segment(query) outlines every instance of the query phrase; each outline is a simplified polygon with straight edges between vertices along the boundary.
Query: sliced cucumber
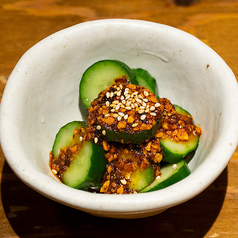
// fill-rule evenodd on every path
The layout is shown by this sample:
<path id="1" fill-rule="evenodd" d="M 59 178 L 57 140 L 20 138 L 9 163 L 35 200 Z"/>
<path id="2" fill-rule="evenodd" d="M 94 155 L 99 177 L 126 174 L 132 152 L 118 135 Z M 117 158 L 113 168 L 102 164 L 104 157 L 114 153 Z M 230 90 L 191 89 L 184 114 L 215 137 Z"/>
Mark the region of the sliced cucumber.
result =
<path id="1" fill-rule="evenodd" d="M 153 181 L 154 177 L 154 173 L 152 168 L 150 164 L 149 167 L 141 172 L 141 169 L 139 165 L 136 169 L 136 170 L 131 173 L 129 188 L 133 189 L 134 190 L 139 191 L 147 186 Z M 130 151 L 129 154 L 125 154 L 122 152 L 121 156 L 125 161 L 128 160 L 135 162 L 138 166 L 139 157 L 132 151 Z"/>
<path id="2" fill-rule="evenodd" d="M 80 97 L 84 105 L 87 109 L 89 108 L 92 101 L 97 98 L 98 94 L 109 86 L 113 84 L 115 79 L 124 76 L 126 76 L 128 81 L 133 84 L 137 84 L 137 82 L 134 74 L 132 70 L 124 63 L 120 61 L 116 60 L 102 60 L 95 63 L 88 68 L 84 73 L 81 80 L 79 88 Z"/>
<path id="3" fill-rule="evenodd" d="M 54 142 L 52 149 L 53 156 L 56 158 L 59 155 L 60 149 L 67 147 L 65 146 L 70 146 L 74 144 L 72 143 L 77 143 L 77 141 L 74 141 L 73 142 L 73 138 L 74 130 L 78 128 L 82 127 L 86 128 L 87 125 L 86 122 L 80 121 L 72 121 L 74 122 L 70 122 L 65 125 L 61 127 L 56 136 Z M 74 139 L 75 140 L 76 138 Z"/>
<path id="4" fill-rule="evenodd" d="M 69 123 L 62 127 L 57 134 L 53 145 L 52 152 L 54 160 L 58 160 L 62 152 L 66 153 L 66 157 L 68 156 L 72 159 L 67 169 L 63 168 L 61 175 L 61 181 L 67 185 L 74 188 L 85 190 L 87 190 L 92 187 L 96 188 L 96 187 L 100 188 L 102 178 L 106 170 L 106 161 L 103 149 L 91 141 L 81 141 L 78 134 L 74 130 L 87 126 L 85 122 L 78 121 L 74 121 Z M 67 153 L 67 148 L 75 146 L 76 144 L 78 149 L 74 152 Z"/>
<path id="5" fill-rule="evenodd" d="M 189 153 L 197 148 L 199 141 L 199 136 L 191 134 L 190 136 L 189 134 L 189 140 L 187 141 L 178 141 L 178 142 L 170 140 L 169 138 L 163 139 L 160 140 L 161 147 L 163 148 L 163 157 L 162 161 L 166 162 L 171 163 L 171 164 L 176 163 L 181 160 Z"/>
<path id="6" fill-rule="evenodd" d="M 130 188 L 138 191 L 142 190 L 144 188 L 153 181 L 154 177 L 154 173 L 150 165 L 148 168 L 141 172 L 139 167 L 137 168 L 135 172 L 132 173 L 131 179 L 131 183 L 129 185 Z"/>
<path id="7" fill-rule="evenodd" d="M 106 161 L 104 155 L 104 151 L 97 145 L 90 141 L 84 141 L 82 148 L 79 153 L 74 155 L 74 158 L 69 167 L 62 175 L 62 182 L 71 187 L 83 190 L 87 190 L 90 188 L 100 188 L 102 179 L 104 174 L 106 170 Z"/>
<path id="8" fill-rule="evenodd" d="M 193 151 L 198 147 L 199 141 L 199 137 L 198 135 L 190 134 L 188 140 L 186 141 L 179 141 L 177 142 L 172 140 L 168 138 L 159 140 L 162 148 L 163 148 L 163 157 L 162 161 L 167 162 L 173 164 L 178 162 L 183 159 L 186 155 Z M 174 105 L 177 112 L 182 115 L 187 116 L 191 116 L 191 114 L 187 111 L 181 107 L 177 105 Z"/>
<path id="9" fill-rule="evenodd" d="M 181 161 L 175 164 L 170 164 L 164 165 L 161 169 L 161 176 L 157 177 L 151 184 L 140 191 L 141 193 L 155 191 L 161 189 L 162 189 L 176 183 L 181 180 L 188 176 L 190 173 L 190 171 L 188 167 L 186 162 L 183 160 L 181 160 Z"/>
<path id="10" fill-rule="evenodd" d="M 149 72 L 141 68 L 135 68 L 137 69 L 132 69 L 135 75 L 138 82 L 138 85 L 144 86 L 145 87 L 155 94 L 156 94 L 157 98 L 159 97 L 157 82 L 156 82 L 155 78 L 152 77 Z"/>

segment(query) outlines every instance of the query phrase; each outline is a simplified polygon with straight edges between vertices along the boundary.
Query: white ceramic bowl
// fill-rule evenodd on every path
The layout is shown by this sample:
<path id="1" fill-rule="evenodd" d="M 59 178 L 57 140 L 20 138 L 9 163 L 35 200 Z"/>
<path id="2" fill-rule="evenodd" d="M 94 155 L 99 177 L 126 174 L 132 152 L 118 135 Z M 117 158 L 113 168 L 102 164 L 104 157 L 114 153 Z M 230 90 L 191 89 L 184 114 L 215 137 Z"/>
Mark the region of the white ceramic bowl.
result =
<path id="1" fill-rule="evenodd" d="M 221 58 L 211 49 L 196 38 L 187 33 L 168 26 L 144 21 L 132 20 L 109 19 L 89 22 L 76 25 L 56 33 L 43 40 L 27 51 L 19 61 L 8 80 L 1 103 L 1 145 L 9 165 L 21 180 L 40 193 L 56 201 L 86 212 L 99 216 L 123 218 L 146 217 L 160 212 L 168 208 L 187 201 L 201 192 L 211 184 L 225 168 L 236 149 L 238 138 L 238 89 L 235 77 L 231 70 Z M 178 183 L 162 190 L 150 193 L 130 195 L 115 195 L 95 194 L 70 188 L 57 181 L 51 173 L 48 165 L 49 155 L 55 135 L 60 127 L 70 121 L 83 119 L 79 109 L 79 101 L 78 88 L 81 75 L 87 67 L 101 59 L 117 59 L 123 61 L 131 67 L 140 67 L 149 71 L 158 81 L 160 96 L 169 98 L 174 103 L 180 105 L 189 111 L 194 117 L 195 122 L 201 125 L 203 132 L 199 146 L 194 157 L 189 164 L 192 174 Z"/>

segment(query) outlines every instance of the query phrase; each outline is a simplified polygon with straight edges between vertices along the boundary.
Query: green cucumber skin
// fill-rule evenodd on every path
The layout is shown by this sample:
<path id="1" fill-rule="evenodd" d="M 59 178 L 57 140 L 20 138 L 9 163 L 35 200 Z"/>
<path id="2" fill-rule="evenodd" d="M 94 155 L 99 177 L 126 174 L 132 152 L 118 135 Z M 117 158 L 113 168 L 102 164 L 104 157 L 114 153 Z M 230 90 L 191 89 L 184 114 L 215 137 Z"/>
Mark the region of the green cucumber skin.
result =
<path id="1" fill-rule="evenodd" d="M 75 164 L 73 159 L 70 166 L 63 174 L 62 177 L 63 184 L 64 183 L 69 186 L 80 190 L 84 190 L 86 191 L 90 188 L 100 188 L 102 179 L 104 174 L 106 170 L 106 160 L 105 158 L 103 149 L 91 141 L 87 141 L 83 143 L 90 143 L 91 151 L 91 155 L 88 157 L 90 165 L 88 171 L 86 171 L 86 176 L 82 178 L 82 173 L 84 173 L 87 168 L 86 168 L 79 163 L 78 162 L 80 161 L 75 161 L 76 163 Z M 80 153 L 78 157 L 77 154 L 75 160 L 81 160 L 84 155 L 80 155 Z M 77 174 L 74 174 L 75 170 L 78 170 Z M 77 166 L 75 168 L 71 167 L 73 166 Z M 70 172 L 73 171 L 72 173 Z"/>
<path id="2" fill-rule="evenodd" d="M 152 182 L 154 178 L 154 174 L 153 170 L 150 165 L 149 167 L 142 172 L 141 173 L 139 166 L 137 169 L 133 174 L 132 172 L 131 183 L 129 185 L 130 188 L 135 190 L 139 191 L 146 187 L 147 186 Z"/>
<path id="3" fill-rule="evenodd" d="M 60 149 L 70 145 L 72 141 L 72 136 L 74 132 L 74 130 L 81 127 L 85 127 L 86 129 L 86 122 L 80 121 L 72 121 L 61 127 L 57 134 L 56 134 L 52 149 L 52 152 L 54 157 L 58 157 Z"/>
<path id="4" fill-rule="evenodd" d="M 191 135 L 189 140 L 187 141 L 180 141 L 178 142 L 170 140 L 169 138 L 163 139 L 160 140 L 161 147 L 163 148 L 163 158 L 162 160 L 163 162 L 167 162 L 172 164 L 176 163 L 180 161 L 188 154 L 193 151 L 198 147 L 199 141 L 199 136 L 195 136 Z M 179 114 L 187 116 L 191 116 L 191 114 L 187 111 L 181 107 L 177 105 L 174 105 L 174 106 L 176 110 Z M 171 144 L 169 147 L 165 144 L 169 143 Z"/>
<path id="5" fill-rule="evenodd" d="M 130 143 L 137 144 L 145 141 L 148 139 L 153 137 L 162 125 L 162 118 L 160 118 L 157 122 L 150 130 L 142 131 L 133 134 L 125 131 L 117 131 L 109 130 L 103 127 L 101 129 L 106 131 L 106 134 L 101 136 L 103 137 L 102 138 L 108 141 L 113 141 L 117 142 Z"/>
<path id="6" fill-rule="evenodd" d="M 153 78 L 147 70 L 140 68 L 133 68 L 132 70 L 134 73 L 138 82 L 138 85 L 140 85 L 147 88 L 148 89 L 153 93 L 156 94 L 157 98 L 159 98 L 158 86 L 156 81 L 155 78 Z"/>
<path id="7" fill-rule="evenodd" d="M 166 141 L 171 139 L 161 139 L 160 142 L 161 146 L 163 149 L 163 157 L 162 161 L 165 162 L 171 163 L 172 164 L 176 163 L 180 161 L 188 154 L 193 151 L 198 147 L 199 142 L 199 138 L 197 135 L 196 139 L 198 139 L 193 142 L 195 143 L 192 143 L 192 146 L 186 146 L 186 142 L 177 142 L 173 141 L 174 145 L 184 146 L 184 151 L 183 153 L 175 151 L 174 149 L 174 152 L 172 148 L 167 149 L 169 148 L 165 145 Z"/>
<path id="8" fill-rule="evenodd" d="M 179 161 L 181 162 L 176 163 L 177 169 L 175 169 L 173 168 L 173 164 L 169 164 L 165 165 L 161 168 L 161 175 L 159 179 L 155 179 L 151 184 L 140 191 L 142 193 L 146 192 L 150 192 L 162 189 L 174 184 L 180 181 L 185 178 L 191 174 L 190 170 L 187 165 L 187 163 L 183 160 Z"/>
<path id="9" fill-rule="evenodd" d="M 129 82 L 133 84 L 137 85 L 138 83 L 134 74 L 130 67 L 124 63 L 120 61 L 116 60 L 102 60 L 95 63 L 88 68 L 86 70 L 83 74 L 83 75 L 80 82 L 79 89 L 80 98 L 82 102 L 87 109 L 90 107 L 92 101 L 97 98 L 99 93 L 104 90 L 109 86 L 113 84 L 115 79 L 126 75 Z M 118 74 L 118 72 L 114 74 L 113 70 L 121 71 Z M 110 72 L 110 78 L 107 78 L 109 74 Z"/>

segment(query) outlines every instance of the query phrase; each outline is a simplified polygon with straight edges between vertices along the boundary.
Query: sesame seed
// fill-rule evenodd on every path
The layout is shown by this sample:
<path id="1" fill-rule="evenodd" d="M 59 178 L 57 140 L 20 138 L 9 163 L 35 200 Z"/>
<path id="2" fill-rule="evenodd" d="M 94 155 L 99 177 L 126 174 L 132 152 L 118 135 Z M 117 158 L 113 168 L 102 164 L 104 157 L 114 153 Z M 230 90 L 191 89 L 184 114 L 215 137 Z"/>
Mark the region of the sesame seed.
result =
<path id="1" fill-rule="evenodd" d="M 114 104 L 118 104 L 120 102 L 117 100 L 115 100 L 111 103 Z"/>
<path id="2" fill-rule="evenodd" d="M 98 140 L 98 138 L 96 136 L 94 139 L 94 143 L 97 144 Z"/>
<path id="3" fill-rule="evenodd" d="M 144 103 L 145 102 L 148 102 L 148 99 L 147 98 L 143 98 Z"/>
<path id="4" fill-rule="evenodd" d="M 110 97 L 110 93 L 108 91 L 106 94 L 107 99 L 108 98 Z"/>
<path id="5" fill-rule="evenodd" d="M 145 111 L 147 113 L 150 111 L 148 107 Z"/>
<path id="6" fill-rule="evenodd" d="M 99 125 L 97 125 L 96 129 L 99 130 L 101 129 L 101 126 Z"/>
<path id="7" fill-rule="evenodd" d="M 138 103 L 142 103 L 142 100 L 138 98 L 136 98 L 136 100 Z"/>
<path id="8" fill-rule="evenodd" d="M 147 91 L 144 91 L 144 94 L 146 97 L 150 95 L 149 94 Z"/>
<path id="9" fill-rule="evenodd" d="M 143 99 L 143 96 L 142 95 L 138 95 L 138 98 Z"/>
<path id="10" fill-rule="evenodd" d="M 102 133 L 104 135 L 106 135 L 106 130 L 103 130 Z"/>
<path id="11" fill-rule="evenodd" d="M 153 106 L 158 107 L 160 106 L 160 103 L 157 103 Z"/>
<path id="12" fill-rule="evenodd" d="M 57 174 L 57 171 L 54 169 L 52 169 L 52 172 L 55 174 Z"/>
<path id="13" fill-rule="evenodd" d="M 119 86 L 121 90 L 123 87 L 123 85 L 121 84 Z"/>
<path id="14" fill-rule="evenodd" d="M 110 106 L 110 102 L 108 101 L 106 101 L 106 106 L 109 107 Z"/>
<path id="15" fill-rule="evenodd" d="M 154 111 L 155 109 L 154 105 L 153 107 L 152 105 L 150 108 L 150 111 Z"/>
<path id="16" fill-rule="evenodd" d="M 115 110 L 119 110 L 120 106 L 121 105 L 117 105 L 115 108 Z"/>
<path id="17" fill-rule="evenodd" d="M 114 94 L 112 91 L 110 94 L 110 98 L 111 98 L 115 95 Z"/>
<path id="18" fill-rule="evenodd" d="M 161 176 L 157 176 L 156 179 L 157 180 L 161 178 Z"/>
<path id="19" fill-rule="evenodd" d="M 118 116 L 117 119 L 119 121 L 121 121 L 122 117 L 120 116 Z"/>
<path id="20" fill-rule="evenodd" d="M 138 123 L 134 123 L 133 125 L 132 123 L 132 127 L 134 127 L 138 126 Z"/>
<path id="21" fill-rule="evenodd" d="M 145 107 L 148 105 L 144 102 L 142 102 L 142 105 Z"/>
<path id="22" fill-rule="evenodd" d="M 138 111 L 139 114 L 141 114 L 145 112 L 142 108 L 141 110 Z"/>
<path id="23" fill-rule="evenodd" d="M 156 116 L 156 113 L 152 112 L 149 114 L 152 116 Z"/>
<path id="24" fill-rule="evenodd" d="M 117 94 L 117 96 L 120 96 L 121 95 L 121 91 L 118 91 Z"/>
<path id="25" fill-rule="evenodd" d="M 111 114 L 107 114 L 103 117 L 109 117 L 110 115 Z"/>
<path id="26" fill-rule="evenodd" d="M 113 113 L 113 117 L 117 118 L 118 116 L 119 115 L 115 113 L 114 115 Z"/>
<path id="27" fill-rule="evenodd" d="M 125 104 L 127 102 L 124 100 L 122 100 L 122 103 Z"/>
<path id="28" fill-rule="evenodd" d="M 81 135 L 79 138 L 80 142 L 82 142 L 83 138 Z"/>
<path id="29" fill-rule="evenodd" d="M 122 94 L 121 99 L 122 100 L 126 99 L 125 98 Z"/>
<path id="30" fill-rule="evenodd" d="M 126 107 L 125 108 L 125 109 L 130 110 L 133 108 L 129 106 L 128 106 Z"/>
<path id="31" fill-rule="evenodd" d="M 177 169 L 177 165 L 175 164 L 174 163 L 172 167 L 174 168 L 172 169 Z"/>
<path id="32" fill-rule="evenodd" d="M 109 111 L 114 112 L 115 112 L 115 109 L 112 109 Z"/>
<path id="33" fill-rule="evenodd" d="M 124 117 L 125 120 L 128 119 L 128 115 L 127 113 Z"/>
<path id="34" fill-rule="evenodd" d="M 139 118 L 142 120 L 144 120 L 146 117 L 146 115 L 144 114 Z"/>
<path id="35" fill-rule="evenodd" d="M 124 117 L 124 113 L 122 112 L 118 112 L 119 116 Z"/>
<path id="36" fill-rule="evenodd" d="M 123 179 L 121 180 L 120 180 L 123 185 L 126 185 L 127 183 L 128 182 L 124 179 Z"/>

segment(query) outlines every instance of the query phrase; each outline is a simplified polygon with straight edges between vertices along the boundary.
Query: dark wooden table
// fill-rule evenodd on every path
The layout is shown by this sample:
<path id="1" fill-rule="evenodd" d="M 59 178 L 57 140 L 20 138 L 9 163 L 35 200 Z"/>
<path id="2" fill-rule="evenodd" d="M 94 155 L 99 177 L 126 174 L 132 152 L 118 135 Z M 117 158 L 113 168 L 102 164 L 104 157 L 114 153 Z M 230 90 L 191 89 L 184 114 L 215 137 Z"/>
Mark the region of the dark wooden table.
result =
<path id="1" fill-rule="evenodd" d="M 227 167 L 214 183 L 198 196 L 185 203 L 170 209 L 158 215 L 148 218 L 132 220 L 124 220 L 101 218 L 95 217 L 59 204 L 44 197 L 23 184 L 14 174 L 6 163 L 4 155 L 0 152 L 0 237 L 112 237 L 181 237 L 185 238 L 216 237 L 238 237 L 238 148 Z M 224 59 L 238 77 L 238 0 L 194 0 L 191 5 L 189 0 L 132 0 L 128 1 L 116 0 L 89 0 L 85 1 L 75 0 L 62 1 L 58 0 L 0 0 L 0 97 L 8 78 L 15 65 L 24 52 L 40 40 L 57 31 L 78 23 L 97 19 L 114 18 L 123 18 L 147 20 L 170 25 L 186 31 L 194 35 L 210 46 Z"/>

